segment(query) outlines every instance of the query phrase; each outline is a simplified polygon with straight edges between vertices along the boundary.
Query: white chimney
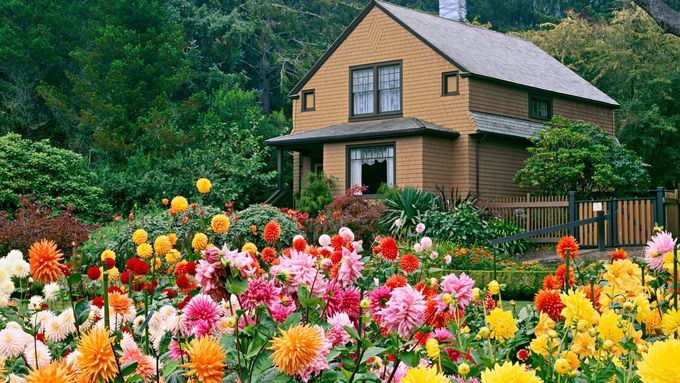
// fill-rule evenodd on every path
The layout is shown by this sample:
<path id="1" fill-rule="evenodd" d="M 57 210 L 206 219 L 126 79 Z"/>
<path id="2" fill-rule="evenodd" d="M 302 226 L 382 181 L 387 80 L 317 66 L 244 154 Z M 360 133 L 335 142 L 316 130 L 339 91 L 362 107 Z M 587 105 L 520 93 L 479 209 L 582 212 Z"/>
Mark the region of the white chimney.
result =
<path id="1" fill-rule="evenodd" d="M 466 15 L 467 11 L 466 0 L 439 0 L 439 15 L 444 18 L 456 21 L 462 22 L 466 22 Z"/>

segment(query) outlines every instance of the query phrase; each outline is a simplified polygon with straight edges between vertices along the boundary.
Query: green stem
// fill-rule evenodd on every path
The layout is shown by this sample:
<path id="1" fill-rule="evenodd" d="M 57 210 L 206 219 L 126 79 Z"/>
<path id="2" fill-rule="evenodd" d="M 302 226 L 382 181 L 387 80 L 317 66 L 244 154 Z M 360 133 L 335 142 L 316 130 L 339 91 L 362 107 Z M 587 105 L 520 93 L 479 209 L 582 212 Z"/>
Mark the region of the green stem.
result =
<path id="1" fill-rule="evenodd" d="M 104 314 L 105 326 L 108 330 L 110 327 L 109 311 L 108 296 L 108 270 L 104 270 L 103 273 L 103 286 L 104 290 L 103 294 L 104 304 Z M 106 267 L 105 263 L 104 265 L 104 269 Z"/>

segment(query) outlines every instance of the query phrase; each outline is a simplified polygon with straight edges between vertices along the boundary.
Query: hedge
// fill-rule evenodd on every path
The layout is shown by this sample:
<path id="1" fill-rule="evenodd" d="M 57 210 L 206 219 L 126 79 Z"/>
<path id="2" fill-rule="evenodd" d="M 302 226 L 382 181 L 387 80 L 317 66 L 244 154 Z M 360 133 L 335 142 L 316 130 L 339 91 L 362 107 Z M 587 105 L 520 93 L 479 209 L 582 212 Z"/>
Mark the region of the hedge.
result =
<path id="1" fill-rule="evenodd" d="M 500 284 L 506 284 L 505 288 L 502 292 L 502 299 L 527 300 L 533 300 L 534 296 L 542 287 L 542 283 L 545 276 L 552 273 L 548 271 L 530 271 L 524 270 L 520 271 L 514 270 L 497 270 L 497 279 Z M 477 283 L 474 285 L 481 288 L 493 279 L 493 271 L 489 270 L 445 270 L 444 274 L 454 273 L 457 274 L 464 272 Z"/>

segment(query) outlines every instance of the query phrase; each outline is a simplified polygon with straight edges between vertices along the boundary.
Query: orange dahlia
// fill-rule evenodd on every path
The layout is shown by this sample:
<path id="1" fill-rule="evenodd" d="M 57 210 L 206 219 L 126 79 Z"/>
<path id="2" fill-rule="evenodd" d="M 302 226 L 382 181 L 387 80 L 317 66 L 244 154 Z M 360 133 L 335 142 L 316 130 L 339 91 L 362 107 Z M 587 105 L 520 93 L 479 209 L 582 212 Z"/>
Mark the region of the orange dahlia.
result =
<path id="1" fill-rule="evenodd" d="M 558 290 L 549 290 L 541 289 L 535 296 L 534 301 L 537 311 L 547 314 L 553 321 L 558 321 L 562 319 L 561 314 L 562 310 L 565 306 L 560 298 L 560 294 Z"/>
<path id="2" fill-rule="evenodd" d="M 402 275 L 398 274 L 395 274 L 390 277 L 386 281 L 385 285 L 391 289 L 394 289 L 400 287 L 404 287 L 407 283 L 407 282 L 406 278 Z"/>
<path id="3" fill-rule="evenodd" d="M 578 257 L 579 246 L 575 238 L 568 235 L 561 238 L 558 243 L 556 249 L 557 254 L 563 259 L 565 259 L 567 250 L 569 253 L 570 259 L 574 259 Z"/>
<path id="4" fill-rule="evenodd" d="M 399 267 L 408 274 L 412 273 L 418 269 L 420 265 L 420 260 L 414 255 L 409 253 L 402 256 L 399 263 Z"/>
<path id="5" fill-rule="evenodd" d="M 122 294 L 117 292 L 110 292 L 108 298 L 110 307 L 114 315 L 119 315 L 123 316 L 129 314 L 133 303 L 131 299 L 126 294 Z"/>
<path id="6" fill-rule="evenodd" d="M 189 357 L 189 362 L 182 365 L 182 367 L 188 370 L 184 375 L 190 377 L 195 375 L 200 383 L 221 383 L 224 377 L 224 371 L 226 354 L 219 344 L 217 340 L 209 336 L 202 336 L 201 338 L 193 339 L 187 348 L 187 352 Z"/>
<path id="7" fill-rule="evenodd" d="M 229 231 L 231 222 L 227 216 L 223 214 L 216 214 L 211 220 L 211 228 L 216 234 L 221 235 L 226 233 Z"/>
<path id="8" fill-rule="evenodd" d="M 565 283 L 566 271 L 566 267 L 563 263 L 562 265 L 558 266 L 555 273 L 555 281 L 557 284 L 558 288 L 564 288 Z M 569 287 L 573 287 L 575 285 L 576 281 L 573 271 L 573 268 L 570 268 L 569 273 Z"/>
<path id="9" fill-rule="evenodd" d="M 612 260 L 613 261 L 627 259 L 628 257 L 628 253 L 622 248 L 618 248 L 614 251 L 609 253 L 609 255 Z"/>
<path id="10" fill-rule="evenodd" d="M 275 243 L 279 238 L 281 233 L 281 229 L 280 224 L 276 221 L 270 221 L 265 225 L 263 233 L 264 240 L 269 243 Z"/>
<path id="11" fill-rule="evenodd" d="M 279 370 L 290 376 L 298 375 L 307 367 L 314 363 L 322 353 L 325 347 L 325 341 L 323 332 L 319 327 L 308 324 L 306 325 L 299 324 L 286 330 L 280 330 L 282 334 L 272 340 L 272 345 L 269 349 L 274 351 L 272 355 L 273 363 Z"/>
<path id="12" fill-rule="evenodd" d="M 101 327 L 96 327 L 81 337 L 77 349 L 80 353 L 77 357 L 77 364 L 82 374 L 86 376 L 89 381 L 95 382 L 99 381 L 106 382 L 112 381 L 118 372 L 116 360 L 112 345 L 116 337 L 109 337 L 109 331 Z"/>
<path id="13" fill-rule="evenodd" d="M 28 376 L 25 377 L 25 383 L 71 383 L 79 380 L 78 379 L 74 372 L 65 361 L 60 362 L 52 361 L 46 365 L 37 369 L 31 369 Z"/>
<path id="14" fill-rule="evenodd" d="M 271 263 L 277 258 L 277 254 L 275 249 L 271 247 L 267 247 L 263 248 L 261 253 L 262 261 L 266 263 Z"/>
<path id="15" fill-rule="evenodd" d="M 55 242 L 50 240 L 49 241 L 44 239 L 32 244 L 29 250 L 29 258 L 30 272 L 33 278 L 38 281 L 45 284 L 55 282 L 63 275 L 64 265 L 58 263 L 63 260 L 63 256 L 62 252 L 58 250 Z"/>

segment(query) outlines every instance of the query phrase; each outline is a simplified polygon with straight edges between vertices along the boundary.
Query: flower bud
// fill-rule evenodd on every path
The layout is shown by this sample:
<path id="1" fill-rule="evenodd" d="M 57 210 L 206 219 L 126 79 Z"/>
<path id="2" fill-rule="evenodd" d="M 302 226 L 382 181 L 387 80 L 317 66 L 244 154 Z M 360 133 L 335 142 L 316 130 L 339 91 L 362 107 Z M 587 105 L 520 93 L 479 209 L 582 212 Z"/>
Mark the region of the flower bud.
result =
<path id="1" fill-rule="evenodd" d="M 370 300 L 368 299 L 362 299 L 360 303 L 360 307 L 365 310 L 369 309 L 370 307 Z"/>
<path id="2" fill-rule="evenodd" d="M 453 298 L 451 294 L 445 293 L 447 294 L 443 294 L 442 299 L 445 304 L 449 305 L 453 302 Z"/>
<path id="3" fill-rule="evenodd" d="M 458 374 L 462 376 L 465 376 L 469 374 L 470 370 L 470 366 L 466 363 L 461 363 L 458 367 Z"/>
<path id="4" fill-rule="evenodd" d="M 480 328 L 478 334 L 481 338 L 488 338 L 488 337 L 490 334 L 490 330 L 489 328 L 485 326 Z"/>

